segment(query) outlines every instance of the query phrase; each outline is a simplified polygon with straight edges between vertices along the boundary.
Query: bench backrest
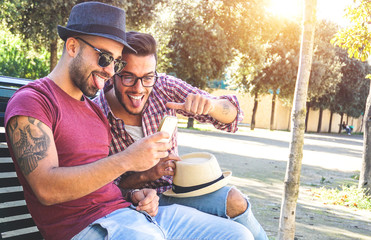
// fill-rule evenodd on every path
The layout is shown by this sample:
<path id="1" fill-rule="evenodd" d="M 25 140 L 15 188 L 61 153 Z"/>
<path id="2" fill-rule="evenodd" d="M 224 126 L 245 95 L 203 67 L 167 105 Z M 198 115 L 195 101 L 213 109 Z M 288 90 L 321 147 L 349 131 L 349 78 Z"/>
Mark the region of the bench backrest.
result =
<path id="1" fill-rule="evenodd" d="M 23 190 L 17 178 L 13 164 L 6 141 L 4 123 L 4 113 L 9 99 L 19 87 L 24 85 L 29 81 L 21 79 L 0 76 L 0 239 L 15 240 L 36 240 L 43 239 L 28 211 L 24 198 Z"/>

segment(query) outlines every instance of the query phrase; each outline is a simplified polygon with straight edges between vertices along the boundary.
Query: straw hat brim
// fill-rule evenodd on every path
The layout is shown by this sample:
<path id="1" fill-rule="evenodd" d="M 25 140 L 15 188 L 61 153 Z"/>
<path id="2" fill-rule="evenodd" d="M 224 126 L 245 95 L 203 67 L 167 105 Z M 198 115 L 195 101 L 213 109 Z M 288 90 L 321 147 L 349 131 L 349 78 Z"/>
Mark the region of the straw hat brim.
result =
<path id="1" fill-rule="evenodd" d="M 227 185 L 231 176 L 232 176 L 232 172 L 230 171 L 225 171 L 227 172 L 223 172 L 223 174 L 224 178 L 217 182 L 211 185 L 204 188 L 189 192 L 185 193 L 180 193 L 178 194 L 176 193 L 171 189 L 163 193 L 163 195 L 171 197 L 176 197 L 180 198 L 193 197 L 204 195 L 218 190 L 223 187 Z"/>

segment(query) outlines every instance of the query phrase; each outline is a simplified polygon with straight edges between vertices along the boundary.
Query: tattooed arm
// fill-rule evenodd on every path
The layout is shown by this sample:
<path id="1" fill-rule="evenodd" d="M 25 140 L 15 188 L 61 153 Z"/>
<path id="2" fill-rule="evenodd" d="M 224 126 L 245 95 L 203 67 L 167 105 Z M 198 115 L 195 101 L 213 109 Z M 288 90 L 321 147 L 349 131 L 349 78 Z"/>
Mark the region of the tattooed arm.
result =
<path id="1" fill-rule="evenodd" d="M 126 150 L 115 155 L 110 156 L 89 164 L 71 167 L 59 167 L 58 162 L 58 157 L 52 131 L 49 127 L 37 119 L 31 117 L 21 116 L 14 116 L 9 121 L 7 125 L 7 134 L 14 153 L 14 156 L 22 172 L 36 196 L 43 205 L 50 205 L 80 198 L 100 188 L 115 179 L 123 173 L 127 171 L 144 171 L 157 164 L 158 160 L 168 155 L 167 151 L 170 147 L 170 143 L 157 143 L 160 140 L 169 136 L 164 133 L 158 133 L 138 141 Z"/>
<path id="2" fill-rule="evenodd" d="M 26 120 L 26 118 L 22 118 L 17 116 L 18 117 L 13 118 L 8 125 L 8 135 L 10 139 L 12 146 L 13 151 L 16 158 L 19 166 L 24 175 L 27 176 L 38 166 L 39 161 L 46 157 L 47 152 L 50 147 L 50 138 L 46 132 L 45 128 L 46 126 L 41 122 L 33 118 L 28 117 L 26 122 L 21 120 Z"/>
<path id="3" fill-rule="evenodd" d="M 199 94 L 189 94 L 186 99 L 184 103 L 180 103 L 170 102 L 166 103 L 166 106 L 173 109 L 186 111 L 186 112 L 194 114 L 200 114 L 209 115 L 218 121 L 227 124 L 233 122 L 236 118 L 238 113 L 236 108 L 231 102 L 226 99 L 213 99 L 207 96 Z"/>
<path id="4" fill-rule="evenodd" d="M 225 99 L 215 99 L 217 100 L 213 100 L 213 108 L 209 115 L 219 121 L 223 123 L 229 123 L 233 122 L 236 118 L 238 113 L 237 109 L 229 100 Z"/>

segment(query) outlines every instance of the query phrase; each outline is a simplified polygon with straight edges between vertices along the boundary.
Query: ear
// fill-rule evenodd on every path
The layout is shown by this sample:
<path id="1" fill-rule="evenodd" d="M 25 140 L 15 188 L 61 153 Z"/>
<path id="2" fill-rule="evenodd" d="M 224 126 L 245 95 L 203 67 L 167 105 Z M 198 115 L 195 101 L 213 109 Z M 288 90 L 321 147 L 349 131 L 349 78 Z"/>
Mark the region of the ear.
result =
<path id="1" fill-rule="evenodd" d="M 69 37 L 66 41 L 66 52 L 67 52 L 69 56 L 73 57 L 77 56 L 77 55 L 81 48 L 81 46 L 77 39 L 73 38 L 74 37 Z"/>

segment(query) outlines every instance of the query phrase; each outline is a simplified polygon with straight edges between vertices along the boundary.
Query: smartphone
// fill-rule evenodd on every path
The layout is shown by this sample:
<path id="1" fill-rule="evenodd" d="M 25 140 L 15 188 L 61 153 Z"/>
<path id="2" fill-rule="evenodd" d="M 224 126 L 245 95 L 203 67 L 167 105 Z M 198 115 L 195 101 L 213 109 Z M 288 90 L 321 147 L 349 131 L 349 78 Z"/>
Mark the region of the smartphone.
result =
<path id="1" fill-rule="evenodd" d="M 168 139 L 164 139 L 159 142 L 168 142 L 170 141 L 173 134 L 176 128 L 178 122 L 177 117 L 173 116 L 170 116 L 166 115 L 162 120 L 159 127 L 158 131 L 161 131 L 166 132 L 169 134 L 170 138 Z"/>

